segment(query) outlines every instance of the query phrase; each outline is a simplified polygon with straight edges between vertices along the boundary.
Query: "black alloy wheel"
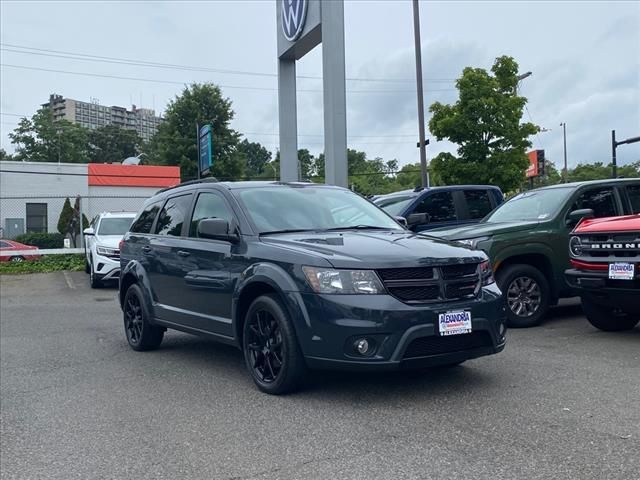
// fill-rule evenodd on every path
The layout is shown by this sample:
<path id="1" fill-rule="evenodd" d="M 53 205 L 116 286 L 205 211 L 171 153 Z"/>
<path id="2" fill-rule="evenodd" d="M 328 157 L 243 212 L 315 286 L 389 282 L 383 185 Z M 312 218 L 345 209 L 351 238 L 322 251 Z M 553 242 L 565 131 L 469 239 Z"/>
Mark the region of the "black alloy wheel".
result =
<path id="1" fill-rule="evenodd" d="M 287 393 L 296 390 L 302 385 L 306 371 L 306 364 L 298 343 L 297 337 L 288 313 L 277 295 L 264 295 L 255 299 L 250 306 L 246 315 L 243 327 L 242 344 L 246 365 L 257 387 L 263 392 L 276 395 Z"/>
<path id="2" fill-rule="evenodd" d="M 525 328 L 540 325 L 548 309 L 550 297 L 550 289 L 549 282 L 539 269 L 527 264 L 513 264 L 502 268 L 497 273 L 496 279 L 499 287 L 502 291 L 506 302 L 507 310 L 507 322 L 509 327 L 518 328 Z"/>
<path id="3" fill-rule="evenodd" d="M 144 298 L 142 290 L 138 285 L 134 284 L 127 290 L 123 304 L 123 313 L 125 333 L 128 342 L 132 349 L 139 351 L 152 350 L 158 348 L 162 341 L 165 329 L 151 324 L 149 321 L 150 316 L 144 303 Z"/>
<path id="4" fill-rule="evenodd" d="M 261 310 L 257 310 L 249 321 L 249 335 L 247 339 L 247 344 L 248 352 L 254 373 L 262 383 L 271 383 L 276 381 L 282 369 L 284 356 L 284 344 L 282 338 L 282 334 L 278 323 L 269 311 Z"/>

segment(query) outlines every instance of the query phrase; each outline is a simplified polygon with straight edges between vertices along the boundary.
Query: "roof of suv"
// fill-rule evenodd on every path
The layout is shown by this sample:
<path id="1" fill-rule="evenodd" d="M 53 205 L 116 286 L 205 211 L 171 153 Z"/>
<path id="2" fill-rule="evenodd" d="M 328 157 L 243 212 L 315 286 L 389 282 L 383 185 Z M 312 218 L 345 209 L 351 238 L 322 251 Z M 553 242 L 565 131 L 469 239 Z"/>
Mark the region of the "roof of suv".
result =
<path id="1" fill-rule="evenodd" d="M 119 212 L 103 212 L 99 214 L 100 219 L 101 218 L 125 218 L 134 217 L 138 214 L 135 212 L 131 212 L 121 211 Z"/>
<path id="2" fill-rule="evenodd" d="M 635 183 L 640 182 L 640 177 L 636 178 L 627 178 L 607 179 L 595 180 L 576 182 L 564 183 L 542 187 L 535 189 L 536 190 L 543 190 L 569 187 L 573 188 L 577 188 L 582 186 L 593 185 L 617 183 Z"/>
<path id="3" fill-rule="evenodd" d="M 435 186 L 427 188 L 423 188 L 411 189 L 393 192 L 388 194 L 379 195 L 373 200 L 378 200 L 384 198 L 391 198 L 397 196 L 416 196 L 421 194 L 427 191 L 450 190 L 465 189 L 490 189 L 499 190 L 499 187 L 491 185 L 451 185 L 447 186 Z"/>

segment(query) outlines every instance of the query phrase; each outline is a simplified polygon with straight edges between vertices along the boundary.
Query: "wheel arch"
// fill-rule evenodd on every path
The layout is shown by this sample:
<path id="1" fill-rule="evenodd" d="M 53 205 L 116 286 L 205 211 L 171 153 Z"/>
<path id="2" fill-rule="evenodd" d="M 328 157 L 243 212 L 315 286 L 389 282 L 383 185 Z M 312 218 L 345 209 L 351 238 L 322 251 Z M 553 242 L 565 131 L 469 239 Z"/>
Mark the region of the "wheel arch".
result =
<path id="1" fill-rule="evenodd" d="M 142 289 L 145 294 L 145 298 L 144 300 L 149 311 L 153 317 L 152 293 L 145 270 L 139 262 L 135 261 L 130 261 L 121 272 L 119 286 L 119 301 L 121 308 L 123 307 L 125 295 L 129 287 L 133 284 L 137 284 Z"/>
<path id="2" fill-rule="evenodd" d="M 495 272 L 497 276 L 508 266 L 519 264 L 524 264 L 535 268 L 541 272 L 548 281 L 551 298 L 555 301 L 558 297 L 558 290 L 551 261 L 549 256 L 541 252 L 537 252 L 533 253 L 529 253 L 515 254 L 507 257 L 499 262 Z"/>

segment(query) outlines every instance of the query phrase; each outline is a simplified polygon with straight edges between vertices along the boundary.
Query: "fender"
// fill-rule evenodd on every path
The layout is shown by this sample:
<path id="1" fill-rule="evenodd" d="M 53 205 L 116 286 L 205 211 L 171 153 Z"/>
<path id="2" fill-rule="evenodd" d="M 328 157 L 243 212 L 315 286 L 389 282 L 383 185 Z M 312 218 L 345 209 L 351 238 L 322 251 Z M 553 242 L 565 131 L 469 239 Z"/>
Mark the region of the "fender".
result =
<path id="1" fill-rule="evenodd" d="M 539 254 L 544 256 L 549 259 L 550 263 L 554 255 L 550 246 L 539 242 L 533 242 L 531 243 L 519 243 L 514 245 L 510 245 L 505 248 L 500 250 L 493 261 L 493 267 L 497 270 L 501 263 L 511 257 L 522 255 Z"/>
<path id="2" fill-rule="evenodd" d="M 298 331 L 300 326 L 300 320 L 304 321 L 304 327 L 310 327 L 310 320 L 299 287 L 291 277 L 291 275 L 280 266 L 272 263 L 256 263 L 247 268 L 241 275 L 234 290 L 232 302 L 232 319 L 234 331 L 238 333 L 238 326 L 242 319 L 238 317 L 238 309 L 239 300 L 243 292 L 249 287 L 258 283 L 267 284 L 272 288 L 281 296 L 290 315 L 293 320 L 294 328 Z"/>
<path id="3" fill-rule="evenodd" d="M 145 293 L 144 300 L 152 318 L 156 318 L 153 307 L 153 295 L 149 279 L 142 265 L 136 260 L 130 260 L 127 264 L 121 271 L 120 280 L 119 298 L 121 307 L 123 306 L 125 292 L 121 289 L 124 284 L 123 280 L 128 275 L 133 276 L 136 282 Z"/>

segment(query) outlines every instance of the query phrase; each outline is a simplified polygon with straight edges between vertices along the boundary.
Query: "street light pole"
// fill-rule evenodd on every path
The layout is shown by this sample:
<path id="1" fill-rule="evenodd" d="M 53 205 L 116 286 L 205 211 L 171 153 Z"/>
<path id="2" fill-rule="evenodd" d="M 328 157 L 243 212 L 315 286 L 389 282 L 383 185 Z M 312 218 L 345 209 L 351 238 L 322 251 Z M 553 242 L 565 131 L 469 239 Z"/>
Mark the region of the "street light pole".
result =
<path id="1" fill-rule="evenodd" d="M 429 189 L 430 183 L 429 174 L 427 165 L 424 117 L 423 83 L 422 76 L 421 46 L 420 33 L 419 10 L 418 0 L 413 0 L 413 16 L 414 28 L 415 52 L 418 112 L 419 134 L 419 142 L 422 186 Z"/>
<path id="2" fill-rule="evenodd" d="M 617 161 L 616 150 L 619 145 L 635 143 L 640 142 L 640 136 L 636 137 L 632 137 L 625 140 L 620 141 L 616 141 L 615 129 L 611 131 L 612 138 L 612 178 L 617 178 Z"/>
<path id="3" fill-rule="evenodd" d="M 564 122 L 559 125 L 564 128 L 563 129 L 563 146 L 564 158 L 563 179 L 563 183 L 567 182 L 568 169 L 567 171 L 567 158 L 566 137 L 566 123 Z"/>

